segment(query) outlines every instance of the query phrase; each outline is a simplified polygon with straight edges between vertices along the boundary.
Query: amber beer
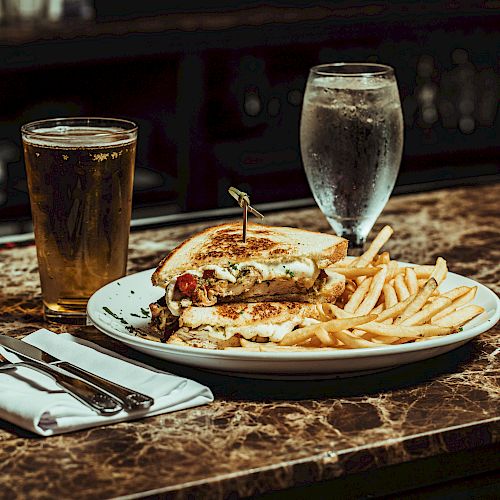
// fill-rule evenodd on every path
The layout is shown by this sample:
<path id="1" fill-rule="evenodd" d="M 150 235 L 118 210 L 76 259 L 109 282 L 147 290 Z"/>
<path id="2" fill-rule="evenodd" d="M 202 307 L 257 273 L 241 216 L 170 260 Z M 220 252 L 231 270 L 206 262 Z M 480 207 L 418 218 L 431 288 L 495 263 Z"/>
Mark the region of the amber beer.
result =
<path id="1" fill-rule="evenodd" d="M 76 118 L 68 119 L 47 120 L 26 125 L 22 128 L 23 142 L 45 317 L 50 321 L 69 323 L 85 323 L 86 304 L 91 294 L 104 285 L 124 275 L 126 270 L 137 131 L 135 124 L 123 120 Z"/>

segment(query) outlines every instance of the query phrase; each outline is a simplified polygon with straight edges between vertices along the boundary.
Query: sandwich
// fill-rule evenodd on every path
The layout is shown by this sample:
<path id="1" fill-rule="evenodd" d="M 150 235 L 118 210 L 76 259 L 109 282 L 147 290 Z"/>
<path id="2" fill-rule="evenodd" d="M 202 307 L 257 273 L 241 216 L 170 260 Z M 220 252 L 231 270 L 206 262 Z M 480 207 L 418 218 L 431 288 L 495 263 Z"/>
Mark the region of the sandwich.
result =
<path id="1" fill-rule="evenodd" d="M 287 227 L 277 227 L 248 223 L 246 244 L 241 240 L 241 223 L 225 223 L 205 230 L 186 240 L 162 260 L 152 277 L 152 283 L 165 289 L 165 295 L 158 301 L 150 305 L 153 329 L 163 337 L 172 332 L 184 309 L 191 307 L 207 307 L 230 303 L 291 302 L 319 303 L 334 302 L 344 291 L 345 277 L 326 269 L 345 257 L 347 250 L 347 240 L 336 236 Z"/>
<path id="2" fill-rule="evenodd" d="M 207 307 L 201 307 L 191 306 L 183 309 L 171 334 L 161 340 L 169 344 L 212 349 L 224 349 L 228 347 L 240 347 L 242 338 L 250 341 L 279 343 L 286 335 L 295 329 L 319 323 L 325 317 L 320 304 L 315 304 L 292 302 L 260 302 L 258 303 L 238 303 L 224 304 Z"/>

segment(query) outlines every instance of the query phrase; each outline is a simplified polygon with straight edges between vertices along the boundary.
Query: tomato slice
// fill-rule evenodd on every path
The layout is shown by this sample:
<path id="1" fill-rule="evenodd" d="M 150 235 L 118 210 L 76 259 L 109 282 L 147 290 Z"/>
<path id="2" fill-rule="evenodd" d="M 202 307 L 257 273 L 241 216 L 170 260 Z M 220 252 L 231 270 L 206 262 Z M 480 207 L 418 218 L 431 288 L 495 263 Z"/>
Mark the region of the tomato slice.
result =
<path id="1" fill-rule="evenodd" d="M 198 284 L 196 277 L 189 273 L 185 273 L 177 278 L 176 283 L 177 288 L 179 289 L 182 294 L 187 296 L 191 296 L 196 289 Z"/>

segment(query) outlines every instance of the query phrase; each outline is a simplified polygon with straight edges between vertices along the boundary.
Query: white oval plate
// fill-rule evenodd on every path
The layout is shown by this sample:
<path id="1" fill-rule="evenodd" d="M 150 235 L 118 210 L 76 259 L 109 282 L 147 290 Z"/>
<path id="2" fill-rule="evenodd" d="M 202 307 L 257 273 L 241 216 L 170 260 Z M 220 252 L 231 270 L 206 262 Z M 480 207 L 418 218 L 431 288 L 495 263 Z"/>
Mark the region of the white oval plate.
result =
<path id="1" fill-rule="evenodd" d="M 229 375 L 257 378 L 315 379 L 353 376 L 386 369 L 430 358 L 457 348 L 495 325 L 500 317 L 500 300 L 490 289 L 475 281 L 451 272 L 439 289 L 445 291 L 460 286 L 478 286 L 478 292 L 473 303 L 483 307 L 485 311 L 464 326 L 462 332 L 421 342 L 373 348 L 331 351 L 263 352 L 213 350 L 164 344 L 143 338 L 133 331 L 137 329 L 147 329 L 149 321 L 149 304 L 164 295 L 164 290 L 151 285 L 152 269 L 116 280 L 95 292 L 88 302 L 87 313 L 89 320 L 103 333 L 149 355 L 173 362 Z M 404 266 L 411 264 L 399 263 Z"/>

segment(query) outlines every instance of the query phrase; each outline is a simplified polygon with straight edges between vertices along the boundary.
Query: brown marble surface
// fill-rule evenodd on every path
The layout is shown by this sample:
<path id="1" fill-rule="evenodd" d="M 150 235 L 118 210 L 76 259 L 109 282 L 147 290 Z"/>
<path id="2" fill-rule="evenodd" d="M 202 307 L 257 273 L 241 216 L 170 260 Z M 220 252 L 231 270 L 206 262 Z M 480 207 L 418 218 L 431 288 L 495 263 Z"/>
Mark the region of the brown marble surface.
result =
<path id="1" fill-rule="evenodd" d="M 130 350 L 91 328 L 70 327 L 65 329 L 155 366 L 199 380 L 212 388 L 216 398 L 213 404 L 175 413 L 48 438 L 39 438 L 0 420 L 0 498 L 103 498 L 161 492 L 172 498 L 246 496 L 375 469 L 443 454 L 475 449 L 500 442 L 499 377 L 500 328 L 496 326 L 465 346 L 436 358 L 372 375 L 347 379 L 300 382 L 263 381 L 225 377 L 163 362 Z M 448 259 L 450 270 L 480 281 L 498 293 L 499 257 L 498 208 L 500 185 L 453 189 L 396 197 L 390 200 L 375 229 L 389 222 L 396 230 L 387 247 L 394 259 L 431 264 L 439 254 Z M 0 250 L 0 322 L 2 333 L 20 337 L 44 325 L 41 315 L 39 286 L 34 246 Z M 165 251 L 196 230 L 213 223 L 205 223 L 137 232 L 131 235 L 129 273 L 153 267 Z M 265 222 L 328 231 L 327 222 L 316 208 L 270 214 Z"/>

